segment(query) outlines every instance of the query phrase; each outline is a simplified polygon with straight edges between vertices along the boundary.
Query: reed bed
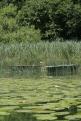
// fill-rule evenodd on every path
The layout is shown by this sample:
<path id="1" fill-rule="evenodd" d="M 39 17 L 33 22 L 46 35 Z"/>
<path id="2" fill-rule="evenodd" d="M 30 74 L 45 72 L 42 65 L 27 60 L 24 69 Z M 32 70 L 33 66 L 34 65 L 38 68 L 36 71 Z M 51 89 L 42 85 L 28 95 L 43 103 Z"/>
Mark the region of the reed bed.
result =
<path id="1" fill-rule="evenodd" d="M 66 42 L 47 42 L 31 43 L 18 43 L 2 44 L 1 42 L 0 47 L 0 66 L 19 65 L 41 65 L 39 64 L 47 65 L 51 65 L 68 64 L 80 64 L 81 62 L 81 42 L 78 42 L 68 41 Z"/>

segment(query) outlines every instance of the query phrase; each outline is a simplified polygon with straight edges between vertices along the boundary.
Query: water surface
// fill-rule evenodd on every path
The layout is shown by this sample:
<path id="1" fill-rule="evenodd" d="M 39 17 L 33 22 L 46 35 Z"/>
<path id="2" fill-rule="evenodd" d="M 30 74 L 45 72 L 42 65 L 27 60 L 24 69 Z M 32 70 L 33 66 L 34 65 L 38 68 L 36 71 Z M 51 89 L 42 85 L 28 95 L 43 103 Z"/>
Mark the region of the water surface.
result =
<path id="1" fill-rule="evenodd" d="M 13 78 L 0 78 L 0 121 L 61 121 L 59 120 L 66 121 L 81 121 L 81 78 L 74 76 L 76 77 L 62 77 L 38 78 L 30 78 L 26 79 L 22 78 L 21 79 Z"/>

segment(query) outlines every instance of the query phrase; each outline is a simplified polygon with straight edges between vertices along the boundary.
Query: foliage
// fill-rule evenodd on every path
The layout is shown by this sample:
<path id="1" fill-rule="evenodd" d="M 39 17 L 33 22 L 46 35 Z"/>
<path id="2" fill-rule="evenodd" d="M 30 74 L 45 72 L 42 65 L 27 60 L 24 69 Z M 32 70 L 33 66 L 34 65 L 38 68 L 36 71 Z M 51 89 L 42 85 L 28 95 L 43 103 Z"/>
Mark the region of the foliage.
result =
<path id="1" fill-rule="evenodd" d="M 53 39 L 59 36 L 60 37 L 68 39 L 71 38 L 75 38 L 75 37 L 79 39 L 81 38 L 80 30 L 81 28 L 81 6 L 79 2 L 74 3 L 74 1 L 70 0 L 66 1 L 68 0 L 62 0 L 64 1 L 58 0 L 43 0 L 39 1 L 37 0 L 31 1 L 33 0 L 29 0 L 25 2 L 27 3 L 22 7 L 21 11 L 18 12 L 18 20 L 19 24 L 24 25 L 35 25 L 36 30 L 38 27 L 41 31 L 42 37 L 42 39 Z"/>
<path id="2" fill-rule="evenodd" d="M 16 14 L 17 8 L 11 4 L 9 6 L 5 6 L 5 7 L 0 9 L 0 30 L 8 32 L 6 31 L 11 31 L 9 32 L 14 31 L 17 29 L 16 16 L 17 12 Z"/>
<path id="3" fill-rule="evenodd" d="M 0 9 L 0 42 L 6 42 L 4 43 L 8 42 L 12 42 L 15 41 L 19 42 L 28 41 L 33 42 L 33 41 L 35 42 L 40 40 L 41 39 L 40 36 L 40 32 L 39 30 L 35 30 L 34 27 L 27 27 L 29 26 L 23 27 L 24 26 L 20 27 L 18 26 L 16 18 L 17 12 L 17 7 L 12 4 L 7 5 L 9 6 L 5 6 L 5 7 Z"/>
<path id="4" fill-rule="evenodd" d="M 15 31 L 20 28 L 27 27 L 29 26 L 31 28 L 32 25 L 35 26 L 35 29 L 39 29 L 41 34 L 41 39 L 44 40 L 54 41 L 57 37 L 65 39 L 73 39 L 75 38 L 80 40 L 81 38 L 81 32 L 80 34 L 81 26 L 81 1 L 79 0 L 78 1 L 72 0 L 36 0 L 11 0 L 13 1 L 7 0 L 1 0 L 0 5 L 0 29 L 3 31 L 9 31 L 9 33 L 13 31 Z"/>
<path id="5" fill-rule="evenodd" d="M 34 27 L 23 27 L 16 30 L 17 31 L 9 32 L 5 32 L 1 31 L 0 38 L 0 42 L 6 43 L 11 42 L 11 43 L 14 42 L 37 42 L 41 40 L 40 31 L 39 30 L 35 30 Z"/>

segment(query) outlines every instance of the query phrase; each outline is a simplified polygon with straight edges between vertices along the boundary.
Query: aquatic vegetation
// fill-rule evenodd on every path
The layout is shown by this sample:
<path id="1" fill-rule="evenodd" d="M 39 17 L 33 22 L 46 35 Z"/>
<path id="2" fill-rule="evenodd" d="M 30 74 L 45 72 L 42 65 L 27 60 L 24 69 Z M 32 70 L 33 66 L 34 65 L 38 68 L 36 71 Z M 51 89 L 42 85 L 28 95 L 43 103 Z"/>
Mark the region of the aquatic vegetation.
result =
<path id="1" fill-rule="evenodd" d="M 76 64 L 80 64 L 81 62 L 81 42 L 71 42 L 67 41 L 68 42 L 46 42 L 30 43 L 16 43 L 2 44 L 1 42 L 0 47 L 0 58 L 1 58 L 0 62 L 0 66 L 5 65 L 3 66 L 12 65 L 40 65 L 41 61 L 43 64 L 44 65 L 50 65 L 67 64 L 72 64 L 70 63 Z"/>
<path id="2" fill-rule="evenodd" d="M 55 121 L 62 120 L 68 121 L 72 120 L 72 121 L 81 119 L 81 97 L 80 99 L 81 86 L 80 88 L 81 83 L 80 78 L 71 78 L 71 77 L 67 79 L 66 77 L 61 77 L 63 78 L 36 78 L 27 78 L 29 79 L 23 78 L 20 79 L 16 78 L 0 78 L 0 121 L 5 121 L 5 119 L 8 119 L 8 121 L 13 121 L 10 119 L 16 118 L 13 120 L 18 121 L 22 121 L 21 119 L 25 118 L 23 121 L 25 121 L 28 117 L 29 113 L 31 116 L 29 117 L 29 121 L 30 121 L 30 118 L 33 121 L 35 120 L 40 121 Z M 76 89 L 77 87 L 77 91 Z M 10 118 L 11 116 L 12 118 Z M 25 114 L 25 117 L 24 116 Z"/>

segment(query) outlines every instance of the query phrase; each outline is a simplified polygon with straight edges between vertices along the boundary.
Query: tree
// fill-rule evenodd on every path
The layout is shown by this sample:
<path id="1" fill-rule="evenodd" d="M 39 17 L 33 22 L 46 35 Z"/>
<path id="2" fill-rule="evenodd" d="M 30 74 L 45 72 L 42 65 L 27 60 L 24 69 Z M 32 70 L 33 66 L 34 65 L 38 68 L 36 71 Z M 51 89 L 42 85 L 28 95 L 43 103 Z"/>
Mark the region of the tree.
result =
<path id="1" fill-rule="evenodd" d="M 16 7 L 11 4 L 8 6 L 6 6 L 0 9 L 0 29 L 7 32 L 8 31 L 15 31 L 17 27 L 16 18 L 16 16 L 17 12 L 16 14 L 17 8 L 18 7 Z"/>
<path id="2" fill-rule="evenodd" d="M 1 0 L 0 3 L 0 29 L 4 30 L 9 32 L 16 31 L 16 29 L 24 27 L 28 27 L 35 26 L 36 31 L 37 30 L 40 30 L 41 34 L 41 39 L 43 40 L 47 40 L 52 41 L 56 39 L 54 38 L 60 37 L 58 38 L 71 39 L 75 38 L 77 39 L 81 39 L 81 33 L 80 35 L 81 27 L 81 0 L 45 0 L 9 0 Z"/>

